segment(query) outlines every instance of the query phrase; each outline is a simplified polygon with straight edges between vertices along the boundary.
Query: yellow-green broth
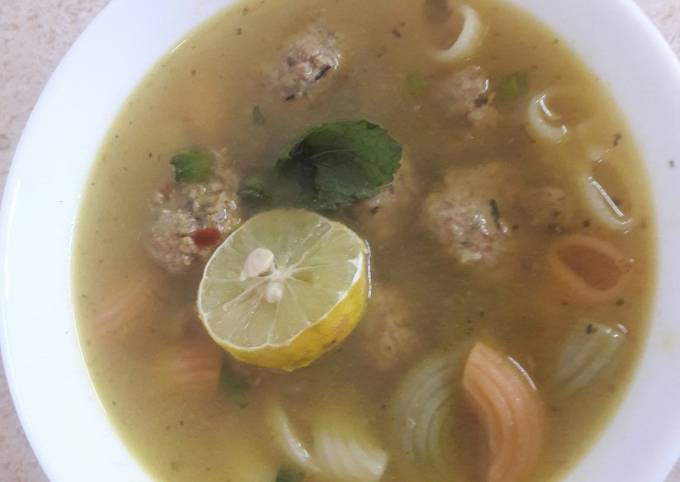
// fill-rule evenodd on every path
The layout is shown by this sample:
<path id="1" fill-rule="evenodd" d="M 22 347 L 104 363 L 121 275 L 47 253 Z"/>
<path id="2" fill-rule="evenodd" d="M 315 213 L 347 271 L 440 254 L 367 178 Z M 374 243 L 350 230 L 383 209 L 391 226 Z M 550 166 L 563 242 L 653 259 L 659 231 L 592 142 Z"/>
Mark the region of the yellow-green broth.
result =
<path id="1" fill-rule="evenodd" d="M 473 132 L 465 122 L 450 119 L 433 98 L 433 86 L 451 68 L 438 64 L 428 55 L 444 35 L 442 23 L 426 21 L 423 0 L 289 0 L 245 2 L 218 15 L 194 32 L 153 69 L 124 106 L 102 148 L 85 194 L 74 243 L 74 286 L 84 354 L 102 403 L 119 433 L 141 464 L 160 481 L 275 481 L 278 468 L 291 466 L 272 438 L 263 416 L 264 404 L 279 400 L 307 439 L 306 426 L 318 412 L 337 408 L 372 428 L 390 457 L 383 481 L 412 481 L 391 431 L 390 400 L 400 380 L 416 361 L 436 352 L 465 349 L 477 340 L 490 340 L 523 365 L 535 378 L 546 407 L 546 437 L 538 466 L 526 477 L 527 482 L 555 480 L 565 474 L 592 444 L 624 395 L 644 340 L 654 276 L 653 219 L 644 172 L 630 132 L 606 90 L 562 40 L 521 11 L 494 0 L 473 0 L 487 31 L 471 63 L 482 66 L 496 82 L 519 70 L 528 72 L 529 92 L 518 99 L 496 103 L 503 121 L 494 132 Z M 158 353 L 181 340 L 181 312 L 195 302 L 200 271 L 182 277 L 165 275 L 146 256 L 143 246 L 150 196 L 173 176 L 169 158 L 186 148 L 225 148 L 243 175 L 272 162 L 285 146 L 311 126 L 344 119 L 366 119 L 381 124 L 402 144 L 417 173 L 418 200 L 403 208 L 404 225 L 389 239 L 371 239 L 371 221 L 346 213 L 336 216 L 369 241 L 371 248 L 371 270 L 375 288 L 388 285 L 397 290 L 425 345 L 417 357 L 385 373 L 374 368 L 357 329 L 346 341 L 308 367 L 291 373 L 271 374 L 239 396 L 219 392 L 199 400 L 161 383 L 155 372 Z M 530 247 L 517 275 L 502 281 L 463 269 L 421 226 L 422 200 L 448 170 L 498 160 L 509 163 L 529 181 L 556 183 L 572 194 L 586 160 L 582 145 L 611 148 L 609 156 L 635 210 L 635 226 L 625 234 L 601 228 L 581 205 L 575 214 L 579 222 L 566 233 L 544 230 L 519 235 Z M 627 284 L 615 300 L 601 304 L 585 304 L 543 293 L 545 252 L 558 237 L 575 233 L 610 241 L 635 262 Z M 583 320 L 626 326 L 628 343 L 614 370 L 566 402 L 558 400 L 542 377 L 571 328 Z M 277 66 L 289 38 L 315 20 L 338 34 L 344 54 L 342 68 L 310 97 L 285 103 L 269 84 L 269 72 Z M 574 89 L 591 116 L 582 141 L 547 146 L 528 136 L 524 124 L 525 108 L 533 94 L 560 87 Z M 116 340 L 96 335 L 93 315 L 119 283 L 146 271 L 160 275 L 160 297 L 150 302 L 135 322 L 132 335 Z M 444 481 L 480 481 L 477 442 L 483 438 L 483 428 L 463 401 L 452 454 L 459 469 Z M 253 123 L 253 107 L 261 110 L 265 123 Z M 324 480 L 308 473 L 304 481 Z"/>

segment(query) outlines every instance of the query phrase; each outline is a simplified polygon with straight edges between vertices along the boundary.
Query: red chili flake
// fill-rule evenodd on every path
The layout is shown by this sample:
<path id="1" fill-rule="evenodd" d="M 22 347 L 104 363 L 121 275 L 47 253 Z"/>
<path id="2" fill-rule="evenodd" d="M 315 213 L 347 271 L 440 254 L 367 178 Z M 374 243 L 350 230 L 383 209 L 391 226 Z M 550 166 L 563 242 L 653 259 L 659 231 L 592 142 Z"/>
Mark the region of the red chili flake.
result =
<path id="1" fill-rule="evenodd" d="M 207 247 L 215 245 L 220 239 L 221 235 L 220 231 L 213 227 L 209 227 L 194 232 L 191 236 L 194 241 L 198 247 Z"/>

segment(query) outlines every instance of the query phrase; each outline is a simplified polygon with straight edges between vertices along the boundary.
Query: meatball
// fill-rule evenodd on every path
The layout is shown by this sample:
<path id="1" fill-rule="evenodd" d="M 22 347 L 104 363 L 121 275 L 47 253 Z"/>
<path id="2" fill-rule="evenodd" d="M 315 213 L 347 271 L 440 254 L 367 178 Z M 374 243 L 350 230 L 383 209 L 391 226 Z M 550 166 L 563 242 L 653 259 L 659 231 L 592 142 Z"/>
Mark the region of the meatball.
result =
<path id="1" fill-rule="evenodd" d="M 341 55 L 336 36 L 316 24 L 310 26 L 293 40 L 274 75 L 274 83 L 285 100 L 293 100 L 306 94 L 315 84 L 338 68 L 340 64 Z"/>
<path id="2" fill-rule="evenodd" d="M 152 220 L 146 244 L 147 251 L 153 260 L 172 274 L 182 274 L 188 271 L 199 262 L 205 261 L 219 243 L 224 238 L 241 223 L 237 201 L 237 182 L 234 172 L 226 166 L 220 166 L 211 180 L 205 183 L 191 183 L 175 182 L 168 185 L 156 193 L 152 205 Z"/>
<path id="3" fill-rule="evenodd" d="M 553 186 L 542 186 L 528 188 L 520 193 L 518 197 L 518 206 L 529 222 L 531 226 L 549 229 L 558 232 L 562 232 L 570 226 L 573 220 L 574 214 L 574 206 L 567 194 L 561 188 Z"/>
<path id="4" fill-rule="evenodd" d="M 471 126 L 477 129 L 493 129 L 498 125 L 499 113 L 492 104 L 493 95 L 490 91 L 490 81 L 480 66 L 469 66 L 450 75 L 443 80 L 439 90 L 438 99 L 452 117 L 465 118 Z"/>
<path id="5" fill-rule="evenodd" d="M 374 285 L 366 316 L 360 326 L 359 334 L 365 351 L 376 368 L 381 371 L 388 371 L 412 356 L 420 349 L 422 344 L 420 338 L 411 321 L 407 307 L 399 293 L 391 288 L 380 285 Z"/>
<path id="6" fill-rule="evenodd" d="M 354 208 L 354 212 L 360 222 L 365 228 L 370 237 L 369 241 L 383 241 L 393 236 L 396 232 L 398 227 L 405 221 L 404 216 L 407 209 L 414 201 L 417 194 L 417 186 L 412 163 L 408 157 L 404 156 L 401 161 L 401 165 L 392 182 L 386 186 L 375 196 L 359 203 Z"/>
<path id="7" fill-rule="evenodd" d="M 489 266 L 497 265 L 505 255 L 517 251 L 512 234 L 512 225 L 505 215 L 513 212 L 517 193 L 521 188 L 522 180 L 519 174 L 508 165 L 500 162 L 493 162 L 483 165 L 470 168 L 449 170 L 445 176 L 442 185 L 431 193 L 426 200 L 424 219 L 426 229 L 463 265 L 479 263 Z"/>

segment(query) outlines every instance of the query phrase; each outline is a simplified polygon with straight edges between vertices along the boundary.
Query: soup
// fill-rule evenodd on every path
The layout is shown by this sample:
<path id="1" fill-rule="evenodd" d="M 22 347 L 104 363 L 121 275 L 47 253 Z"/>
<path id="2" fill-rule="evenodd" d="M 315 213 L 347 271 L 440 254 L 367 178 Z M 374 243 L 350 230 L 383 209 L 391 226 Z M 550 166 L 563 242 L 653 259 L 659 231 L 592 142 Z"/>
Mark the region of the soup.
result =
<path id="1" fill-rule="evenodd" d="M 74 244 L 74 288 L 84 354 L 103 406 L 131 451 L 155 479 L 173 481 L 476 481 L 531 482 L 559 480 L 593 444 L 624 394 L 643 343 L 654 282 L 653 218 L 643 169 L 630 132 L 606 90 L 559 38 L 521 11 L 497 1 L 475 0 L 467 5 L 436 0 L 364 1 L 301 0 L 294 2 L 263 0 L 231 7 L 196 30 L 154 68 L 125 105 L 102 148 L 85 195 Z"/>

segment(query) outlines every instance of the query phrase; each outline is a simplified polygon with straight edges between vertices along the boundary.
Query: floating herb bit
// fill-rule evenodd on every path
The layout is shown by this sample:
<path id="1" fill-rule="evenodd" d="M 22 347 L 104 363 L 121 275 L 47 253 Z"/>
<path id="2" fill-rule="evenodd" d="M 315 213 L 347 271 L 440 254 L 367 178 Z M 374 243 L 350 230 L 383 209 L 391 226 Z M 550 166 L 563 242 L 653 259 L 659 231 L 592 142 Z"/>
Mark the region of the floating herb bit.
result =
<path id="1" fill-rule="evenodd" d="M 279 470 L 276 478 L 276 482 L 302 482 L 304 478 L 304 474 L 300 472 L 291 470 L 289 469 L 283 468 Z"/>
<path id="2" fill-rule="evenodd" d="M 233 376 L 227 369 L 223 367 L 220 376 L 219 386 L 221 391 L 227 398 L 236 402 L 242 407 L 247 406 L 247 395 L 251 387 L 249 384 Z"/>
<path id="3" fill-rule="evenodd" d="M 413 93 L 417 93 L 423 90 L 427 87 L 428 83 L 426 79 L 420 74 L 415 72 L 410 72 L 406 78 L 406 84 L 409 91 Z"/>
<path id="4" fill-rule="evenodd" d="M 501 220 L 501 216 L 497 201 L 495 199 L 491 199 L 489 202 L 490 207 L 492 216 L 495 224 L 498 229 L 502 231 L 502 227 L 500 222 Z"/>
<path id="5" fill-rule="evenodd" d="M 500 81 L 497 90 L 498 97 L 502 100 L 514 100 L 529 91 L 528 73 L 525 71 L 519 71 L 511 74 Z"/>
<path id="6" fill-rule="evenodd" d="M 253 124 L 257 126 L 261 126 L 265 124 L 265 118 L 259 106 L 255 105 L 252 110 L 252 120 Z"/>
<path id="7" fill-rule="evenodd" d="M 304 479 L 304 473 L 298 471 L 283 469 L 277 474 L 276 482 L 302 482 Z"/>
<path id="8" fill-rule="evenodd" d="M 209 179 L 211 174 L 212 160 L 211 156 L 205 152 L 197 151 L 190 151 L 173 156 L 171 163 L 175 168 L 175 180 L 179 182 L 196 183 L 205 182 Z"/>

